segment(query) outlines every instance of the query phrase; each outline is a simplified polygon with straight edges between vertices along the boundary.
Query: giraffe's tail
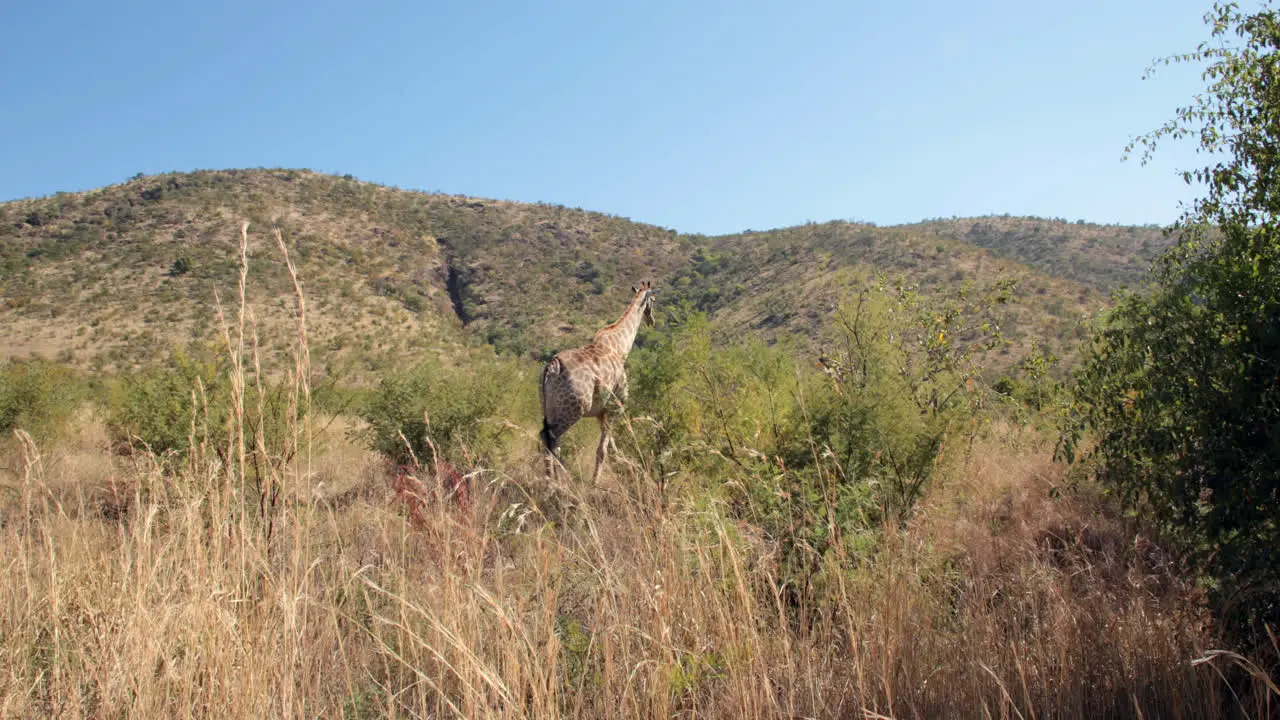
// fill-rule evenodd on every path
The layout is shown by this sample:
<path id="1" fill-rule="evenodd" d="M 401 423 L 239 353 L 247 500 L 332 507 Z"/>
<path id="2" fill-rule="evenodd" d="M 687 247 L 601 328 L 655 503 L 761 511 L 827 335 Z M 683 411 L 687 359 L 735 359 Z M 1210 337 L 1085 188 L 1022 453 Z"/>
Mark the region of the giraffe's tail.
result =
<path id="1" fill-rule="evenodd" d="M 556 451 L 559 440 L 548 421 L 547 412 L 547 387 L 550 377 L 554 374 L 559 374 L 562 370 L 561 360 L 557 357 L 549 361 L 543 369 L 540 387 L 540 396 L 544 420 L 540 435 L 544 448 L 553 455 Z"/>
<path id="2" fill-rule="evenodd" d="M 550 426 L 544 418 L 543 426 L 540 432 L 540 437 L 544 447 L 547 452 L 554 454 L 556 449 L 552 445 L 556 440 L 553 434 Z"/>

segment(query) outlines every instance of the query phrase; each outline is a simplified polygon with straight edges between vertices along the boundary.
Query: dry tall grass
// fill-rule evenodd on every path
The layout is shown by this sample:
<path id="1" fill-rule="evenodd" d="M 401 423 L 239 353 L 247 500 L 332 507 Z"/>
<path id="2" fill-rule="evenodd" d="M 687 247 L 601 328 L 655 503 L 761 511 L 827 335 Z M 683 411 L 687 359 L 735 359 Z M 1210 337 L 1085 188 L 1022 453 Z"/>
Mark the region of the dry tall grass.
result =
<path id="1" fill-rule="evenodd" d="M 239 377 L 231 448 L 205 446 L 193 424 L 191 460 L 174 472 L 146 455 L 111 456 L 91 427 L 65 446 L 43 450 L 23 434 L 12 451 L 0 517 L 0 717 L 459 717 L 474 718 L 783 717 L 1206 717 L 1275 715 L 1277 695 L 1249 688 L 1223 664 L 1191 664 L 1211 650 L 1201 605 L 1168 559 L 1088 492 L 1070 489 L 1044 452 L 993 441 L 935 491 L 906 533 L 890 533 L 872 558 L 829 557 L 822 601 L 801 606 L 778 589 L 772 546 L 711 499 L 692 495 L 661 498 L 653 480 L 622 462 L 599 488 L 545 481 L 533 452 L 512 467 L 474 470 L 469 508 L 441 500 L 406 509 L 380 461 L 319 424 L 294 423 L 292 451 L 271 457 L 243 420 L 255 410 L 251 312 L 225 334 Z M 299 303 L 297 396 L 306 396 L 306 335 Z M 267 472 L 252 471 L 255 449 Z"/>

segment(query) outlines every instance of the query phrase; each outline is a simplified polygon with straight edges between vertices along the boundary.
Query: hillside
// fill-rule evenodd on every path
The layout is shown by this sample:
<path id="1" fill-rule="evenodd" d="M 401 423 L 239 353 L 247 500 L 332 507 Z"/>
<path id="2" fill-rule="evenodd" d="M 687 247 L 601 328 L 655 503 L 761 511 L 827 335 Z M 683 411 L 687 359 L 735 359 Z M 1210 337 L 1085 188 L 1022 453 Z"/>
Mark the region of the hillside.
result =
<path id="1" fill-rule="evenodd" d="M 280 228 L 309 300 L 308 317 L 312 346 L 324 349 L 325 363 L 357 373 L 383 368 L 432 348 L 446 349 L 474 338 L 506 347 L 506 336 L 554 338 L 616 312 L 623 287 L 639 275 L 670 273 L 678 261 L 667 232 L 596 214 L 556 208 L 403 191 L 304 171 L 232 170 L 139 178 L 101 190 L 0 204 L 0 297 L 4 310 L 3 346 L 8 355 L 37 353 L 104 367 L 132 365 L 177 341 L 216 336 L 215 290 L 225 305 L 236 301 L 240 222 L 250 221 L 249 303 L 259 310 L 264 343 L 273 334 L 292 332 L 293 289 L 270 230 Z"/>
<path id="2" fill-rule="evenodd" d="M 1158 226 L 1121 226 L 1028 217 L 990 216 L 986 217 L 928 221 L 909 226 L 913 230 L 988 248 L 998 255 L 1033 267 L 1049 274 L 1078 281 L 1108 291 L 1124 286 L 1134 287 L 1143 283 L 1152 261 L 1174 243 Z"/>
<path id="3" fill-rule="evenodd" d="M 1070 353 L 1079 319 L 1104 305 L 1104 289 L 1127 277 L 1159 243 L 1152 230 L 986 219 L 883 228 L 840 222 L 715 237 L 693 235 L 577 209 L 399 190 L 342 177 L 295 170 L 227 170 L 147 176 L 98 190 L 0 204 L 0 343 L 9 357 L 34 353 L 103 368 L 137 365 L 176 342 L 217 337 L 214 291 L 225 305 L 236 299 L 240 223 L 250 221 L 249 292 L 263 340 L 292 331 L 293 289 L 271 231 L 279 227 L 307 292 L 312 347 L 325 351 L 315 369 L 357 378 L 432 351 L 489 343 L 499 351 L 538 356 L 585 340 L 596 327 L 617 315 L 635 281 L 654 279 L 667 309 L 685 302 L 708 312 L 727 330 L 817 339 L 852 274 L 871 269 L 924 288 L 986 282 L 1001 274 L 1017 278 L 1019 287 L 1005 327 L 1022 346 L 1039 337 L 1061 355 Z"/>
<path id="4" fill-rule="evenodd" d="M 917 285 L 925 292 L 968 285 L 982 286 L 1002 277 L 1017 279 L 1013 300 L 1003 311 L 1001 325 L 1015 346 L 1001 354 L 1007 359 L 1018 358 L 1033 341 L 1041 342 L 1061 357 L 1070 358 L 1080 334 L 1080 321 L 1103 307 L 1107 296 L 1095 286 L 1049 275 L 958 240 L 924 234 L 909 227 L 877 227 L 840 221 L 706 239 L 691 252 L 691 263 L 677 275 L 673 284 L 679 292 L 694 296 L 696 305 L 715 312 L 720 324 L 736 331 L 759 333 L 771 339 L 790 333 L 805 338 L 820 338 L 839 299 L 867 272 L 879 273 L 887 282 Z"/>

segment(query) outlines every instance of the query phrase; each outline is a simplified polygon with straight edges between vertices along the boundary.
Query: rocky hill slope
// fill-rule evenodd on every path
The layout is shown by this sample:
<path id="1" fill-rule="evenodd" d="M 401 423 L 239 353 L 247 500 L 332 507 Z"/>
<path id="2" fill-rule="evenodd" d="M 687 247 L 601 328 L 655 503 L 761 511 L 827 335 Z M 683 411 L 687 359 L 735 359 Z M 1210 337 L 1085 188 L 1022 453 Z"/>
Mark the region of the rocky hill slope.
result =
<path id="1" fill-rule="evenodd" d="M 726 331 L 759 333 L 770 339 L 789 334 L 816 343 L 851 280 L 872 272 L 930 289 L 1009 276 L 1019 284 L 1005 327 L 1022 349 L 1036 339 L 1062 355 L 1070 355 L 1080 319 L 1105 306 L 1107 289 L 1135 279 L 1164 240 L 1154 229 L 1085 225 L 1038 219 L 981 218 L 885 227 L 839 222 L 714 237 L 693 235 L 580 209 L 407 191 L 303 170 L 230 170 L 143 176 L 103 189 L 0 204 L 0 352 L 9 357 L 36 354 L 106 369 L 141 365 L 177 344 L 220 337 L 215 295 L 228 310 L 238 302 L 241 223 L 249 221 L 247 294 L 262 345 L 293 330 L 294 290 L 272 232 L 278 228 L 303 283 L 316 370 L 356 378 L 369 376 L 431 352 L 446 355 L 464 346 L 491 345 L 498 351 L 538 357 L 588 339 L 595 328 L 617 316 L 635 282 L 651 278 L 661 290 L 661 304 L 705 309 Z"/>

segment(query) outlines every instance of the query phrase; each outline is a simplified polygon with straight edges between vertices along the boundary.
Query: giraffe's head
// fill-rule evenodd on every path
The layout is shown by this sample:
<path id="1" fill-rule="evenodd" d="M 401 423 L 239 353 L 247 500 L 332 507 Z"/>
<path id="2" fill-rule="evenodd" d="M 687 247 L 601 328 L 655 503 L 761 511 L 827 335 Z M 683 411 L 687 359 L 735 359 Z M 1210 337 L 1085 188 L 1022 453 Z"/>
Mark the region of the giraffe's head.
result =
<path id="1" fill-rule="evenodd" d="M 647 325 L 651 327 L 655 326 L 655 320 L 653 312 L 653 308 L 656 292 L 650 281 L 644 281 L 637 287 L 633 287 L 633 292 L 640 297 L 638 300 L 642 313 L 642 321 Z"/>

